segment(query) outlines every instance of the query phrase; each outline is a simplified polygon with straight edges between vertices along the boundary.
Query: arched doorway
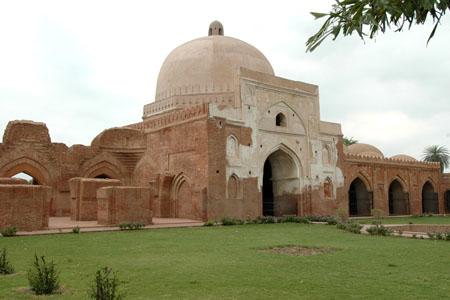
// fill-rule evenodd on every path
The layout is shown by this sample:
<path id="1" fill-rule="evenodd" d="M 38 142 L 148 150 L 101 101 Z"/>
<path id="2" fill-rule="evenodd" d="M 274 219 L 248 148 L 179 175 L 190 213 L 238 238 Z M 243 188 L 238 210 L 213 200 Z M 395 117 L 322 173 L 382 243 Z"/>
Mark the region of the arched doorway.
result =
<path id="1" fill-rule="evenodd" d="M 264 164 L 263 176 L 262 199 L 262 214 L 266 216 L 277 216 L 297 214 L 297 201 L 299 196 L 300 186 L 299 168 L 293 157 L 280 148 L 268 156 Z"/>
<path id="2" fill-rule="evenodd" d="M 398 180 L 393 180 L 389 187 L 389 215 L 404 215 L 409 214 L 409 194 L 403 190 L 403 186 L 401 184 Z"/>
<path id="3" fill-rule="evenodd" d="M 422 212 L 425 213 L 437 214 L 439 212 L 438 203 L 438 195 L 434 190 L 434 188 L 432 184 L 428 181 L 423 185 L 422 192 Z"/>
<path id="4" fill-rule="evenodd" d="M 97 179 L 110 179 L 112 178 L 108 175 L 103 173 L 101 174 L 100 174 L 94 177 Z"/>
<path id="5" fill-rule="evenodd" d="M 367 216 L 371 215 L 371 210 L 373 207 L 373 196 L 372 192 L 369 192 L 364 182 L 359 178 L 354 179 L 350 185 L 348 194 L 349 200 L 349 216 Z"/>
<path id="6" fill-rule="evenodd" d="M 450 190 L 447 190 L 444 195 L 445 201 L 446 213 L 449 213 L 450 211 Z"/>

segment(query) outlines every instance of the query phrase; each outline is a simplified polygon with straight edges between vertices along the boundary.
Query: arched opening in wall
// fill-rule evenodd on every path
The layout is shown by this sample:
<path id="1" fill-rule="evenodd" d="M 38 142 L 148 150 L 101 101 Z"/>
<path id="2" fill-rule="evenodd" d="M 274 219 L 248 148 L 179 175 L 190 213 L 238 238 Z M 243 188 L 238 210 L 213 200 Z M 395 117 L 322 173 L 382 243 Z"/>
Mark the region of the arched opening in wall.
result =
<path id="1" fill-rule="evenodd" d="M 372 192 L 369 192 L 367 188 L 365 183 L 359 178 L 354 179 L 350 185 L 348 194 L 349 200 L 349 216 L 367 216 L 371 215 L 371 210 L 373 207 L 373 196 Z"/>
<path id="2" fill-rule="evenodd" d="M 409 193 L 405 192 L 401 183 L 397 180 L 393 180 L 389 187 L 389 215 L 404 215 L 409 214 Z"/>
<path id="3" fill-rule="evenodd" d="M 14 178 L 26 181 L 23 183 L 25 184 L 38 185 L 40 184 L 38 180 L 32 176 L 24 172 L 20 172 L 10 177 L 13 178 Z"/>
<path id="4" fill-rule="evenodd" d="M 239 192 L 239 181 L 238 177 L 234 174 L 232 175 L 231 175 L 228 181 L 227 193 L 229 199 L 234 199 L 238 198 Z"/>
<path id="5" fill-rule="evenodd" d="M 265 216 L 277 216 L 297 214 L 297 200 L 299 195 L 300 185 L 299 168 L 292 157 L 287 153 L 280 149 L 269 155 L 264 164 L 263 176 L 262 199 L 262 214 Z"/>
<path id="6" fill-rule="evenodd" d="M 278 113 L 276 116 L 276 126 L 285 127 L 287 126 L 287 121 L 285 115 L 282 113 Z"/>
<path id="7" fill-rule="evenodd" d="M 422 211 L 425 215 L 425 213 L 431 214 L 437 214 L 439 210 L 438 205 L 438 195 L 434 190 L 434 188 L 432 184 L 428 181 L 423 185 L 422 192 Z"/>
<path id="8" fill-rule="evenodd" d="M 447 190 L 444 195 L 445 203 L 446 214 L 450 212 L 450 190 Z"/>
<path id="9" fill-rule="evenodd" d="M 94 178 L 101 179 L 113 179 L 108 175 L 103 173 L 101 174 L 100 174 L 94 177 Z"/>
<path id="10" fill-rule="evenodd" d="M 176 202 L 176 217 L 179 218 L 193 218 L 192 203 L 192 194 L 191 189 L 188 182 L 186 181 L 182 181 L 178 188 Z"/>

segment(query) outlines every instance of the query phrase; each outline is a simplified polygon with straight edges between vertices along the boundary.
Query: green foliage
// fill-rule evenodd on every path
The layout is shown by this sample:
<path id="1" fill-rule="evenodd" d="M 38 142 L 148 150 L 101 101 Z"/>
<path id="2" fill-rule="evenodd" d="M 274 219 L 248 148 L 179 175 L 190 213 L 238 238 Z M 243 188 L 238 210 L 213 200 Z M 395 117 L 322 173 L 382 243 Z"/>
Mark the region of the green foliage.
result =
<path id="1" fill-rule="evenodd" d="M 372 227 L 367 228 L 367 232 L 371 235 L 375 235 L 388 236 L 392 234 L 392 230 L 380 224 L 376 224 L 375 226 L 370 226 Z"/>
<path id="2" fill-rule="evenodd" d="M 423 155 L 423 161 L 430 162 L 439 162 L 440 164 L 441 172 L 444 172 L 444 169 L 449 167 L 450 165 L 450 153 L 448 149 L 444 146 L 435 145 L 431 145 L 424 150 Z"/>
<path id="3" fill-rule="evenodd" d="M 361 233 L 362 225 L 361 225 L 358 223 L 350 221 L 346 221 L 348 222 L 338 222 L 336 225 L 337 228 L 343 230 L 357 234 L 359 234 Z"/>
<path id="4" fill-rule="evenodd" d="M 315 50 L 327 37 L 332 36 L 334 41 L 341 33 L 345 36 L 357 33 L 362 40 L 368 36 L 371 40 L 380 32 L 384 33 L 389 28 L 394 27 L 395 31 L 399 32 L 403 30 L 405 26 L 409 29 L 414 24 L 424 24 L 429 16 L 434 26 L 427 42 L 433 37 L 440 22 L 441 17 L 450 9 L 450 1 L 446 0 L 412 0 L 408 1 L 390 0 L 337 0 L 329 13 L 311 13 L 316 19 L 327 17 L 319 31 L 308 39 L 306 43 L 308 53 Z"/>
<path id="5" fill-rule="evenodd" d="M 278 223 L 301 223 L 306 224 L 310 223 L 310 220 L 306 217 L 302 217 L 291 215 L 287 215 L 289 216 L 284 216 L 278 219 Z"/>
<path id="6" fill-rule="evenodd" d="M 209 220 L 205 222 L 203 226 L 214 226 L 218 223 L 217 222 L 213 220 Z"/>
<path id="7" fill-rule="evenodd" d="M 358 143 L 358 140 L 356 140 L 352 137 L 348 138 L 349 137 L 343 137 L 343 144 L 346 146 L 348 146 Z"/>
<path id="8" fill-rule="evenodd" d="M 222 225 L 226 226 L 237 225 L 241 225 L 245 224 L 245 221 L 243 220 L 237 219 L 235 218 L 225 217 L 223 218 L 222 219 Z"/>
<path id="9" fill-rule="evenodd" d="M 120 223 L 119 226 L 120 230 L 139 230 L 145 227 L 145 224 L 141 223 Z"/>
<path id="10" fill-rule="evenodd" d="M 73 233 L 78 234 L 80 233 L 80 227 L 78 226 L 74 227 L 73 226 L 72 231 Z"/>
<path id="11" fill-rule="evenodd" d="M 336 225 L 337 223 L 337 221 L 335 217 L 331 216 L 306 216 L 307 219 L 311 222 L 321 222 L 326 223 L 329 225 Z"/>
<path id="12" fill-rule="evenodd" d="M 276 218 L 272 216 L 261 216 L 263 217 L 259 217 L 256 219 L 256 223 L 261 224 L 271 224 L 276 223 Z"/>
<path id="13" fill-rule="evenodd" d="M 17 228 L 13 226 L 9 226 L 0 229 L 0 234 L 4 237 L 11 237 L 16 236 L 17 230 Z"/>
<path id="14" fill-rule="evenodd" d="M 89 297 L 92 299 L 101 300 L 116 300 L 124 298 L 118 291 L 119 281 L 115 272 L 113 272 L 111 268 L 105 267 L 100 269 L 96 271 L 95 281 L 89 293 Z"/>
<path id="15" fill-rule="evenodd" d="M 450 232 L 442 233 L 438 232 L 436 233 L 428 232 L 427 234 L 430 239 L 433 240 L 443 240 L 450 241 Z"/>
<path id="16" fill-rule="evenodd" d="M 348 222 L 348 215 L 347 211 L 343 208 L 341 207 L 336 210 L 336 219 L 337 223 L 344 223 Z"/>
<path id="17" fill-rule="evenodd" d="M 35 253 L 35 260 L 32 266 L 28 271 L 27 275 L 29 283 L 31 288 L 34 293 L 38 295 L 47 294 L 51 294 L 55 292 L 59 288 L 59 284 L 58 273 L 56 269 L 56 266 L 53 261 L 49 262 L 46 261 L 44 255 L 39 259 Z"/>
<path id="18" fill-rule="evenodd" d="M 14 272 L 14 269 L 12 265 L 8 260 L 6 248 L 3 248 L 0 253 L 0 274 L 5 274 L 3 275 L 15 273 Z"/>

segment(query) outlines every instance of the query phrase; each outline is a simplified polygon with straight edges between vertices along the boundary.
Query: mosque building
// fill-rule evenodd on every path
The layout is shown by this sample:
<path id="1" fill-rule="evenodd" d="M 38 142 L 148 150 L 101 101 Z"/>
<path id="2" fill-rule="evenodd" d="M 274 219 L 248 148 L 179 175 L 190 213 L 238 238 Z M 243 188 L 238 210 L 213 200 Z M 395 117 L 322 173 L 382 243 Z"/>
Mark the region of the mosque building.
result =
<path id="1" fill-rule="evenodd" d="M 94 178 L 98 181 L 112 180 L 122 187 L 148 187 L 153 217 L 207 220 L 219 220 L 223 217 L 252 218 L 264 215 L 334 215 L 339 208 L 352 216 L 369 216 L 374 208 L 382 210 L 387 215 L 404 215 L 428 213 L 444 213 L 450 210 L 450 176 L 441 173 L 439 163 L 422 162 L 406 155 L 398 155 L 388 158 L 376 147 L 365 144 L 343 145 L 343 136 L 340 124 L 324 121 L 320 117 L 319 86 L 276 76 L 272 65 L 258 49 L 244 41 L 224 35 L 224 27 L 216 20 L 208 28 L 208 35 L 185 43 L 174 49 L 163 62 L 157 82 L 155 101 L 144 106 L 142 121 L 125 126 L 106 129 L 95 137 L 90 146 L 76 145 L 69 147 L 61 143 L 52 142 L 46 124 L 29 121 L 11 121 L 7 126 L 0 149 L 0 203 L 6 197 L 2 190 L 17 183 L 6 180 L 21 171 L 33 177 L 35 185 L 47 187 L 48 206 L 40 212 L 54 217 L 69 216 L 76 219 L 74 201 L 77 185 L 71 183 L 71 178 Z M 10 202 L 10 207 L 24 205 Z M 92 218 L 96 217 L 94 204 Z"/>

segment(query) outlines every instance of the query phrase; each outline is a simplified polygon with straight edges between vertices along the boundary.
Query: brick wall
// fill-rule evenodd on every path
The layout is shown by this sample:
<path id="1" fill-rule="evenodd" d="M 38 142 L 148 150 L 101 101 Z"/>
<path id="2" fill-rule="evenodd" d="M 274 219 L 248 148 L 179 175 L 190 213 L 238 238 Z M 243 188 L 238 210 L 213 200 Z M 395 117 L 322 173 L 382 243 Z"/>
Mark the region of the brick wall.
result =
<path id="1" fill-rule="evenodd" d="M 21 231 L 26 231 L 41 230 L 48 227 L 49 213 L 49 206 L 52 194 L 51 192 L 51 188 L 46 186 L 27 185 L 0 185 L 0 227 L 13 226 L 17 227 Z"/>
<path id="2" fill-rule="evenodd" d="M 97 220 L 97 190 L 102 187 L 117 186 L 121 184 L 119 180 L 111 179 L 102 179 L 82 178 L 79 177 L 70 179 L 69 183 L 70 187 L 71 203 L 71 219 L 79 221 L 88 221 Z"/>
<path id="3" fill-rule="evenodd" d="M 154 184 L 150 187 L 131 187 L 127 186 L 115 187 L 105 187 L 99 188 L 97 192 L 98 206 L 97 217 L 98 215 L 98 223 L 104 225 L 116 225 L 124 223 L 136 222 L 146 224 L 152 224 L 152 211 L 154 188 Z"/>

